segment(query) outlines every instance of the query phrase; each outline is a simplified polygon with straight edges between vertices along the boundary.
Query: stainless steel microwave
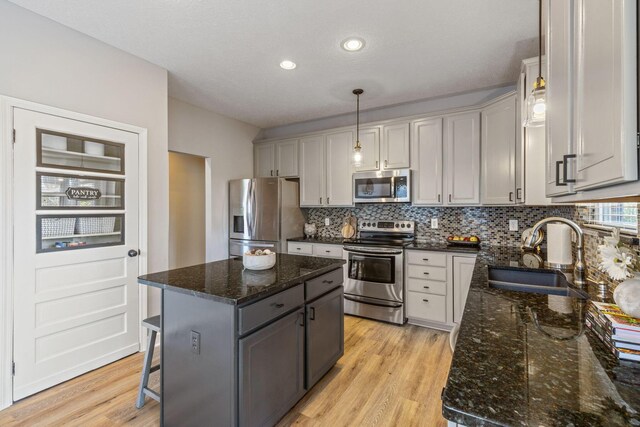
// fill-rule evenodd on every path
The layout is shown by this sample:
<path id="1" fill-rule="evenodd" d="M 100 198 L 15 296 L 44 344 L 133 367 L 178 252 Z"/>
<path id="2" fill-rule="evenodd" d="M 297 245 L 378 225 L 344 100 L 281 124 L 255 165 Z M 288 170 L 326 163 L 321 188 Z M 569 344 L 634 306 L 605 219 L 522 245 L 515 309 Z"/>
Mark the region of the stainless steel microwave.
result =
<path id="1" fill-rule="evenodd" d="M 399 169 L 397 170 L 392 170 L 369 172 L 362 172 L 353 174 L 353 199 L 354 203 L 375 203 L 398 202 L 410 202 L 410 178 L 411 174 L 409 169 Z"/>

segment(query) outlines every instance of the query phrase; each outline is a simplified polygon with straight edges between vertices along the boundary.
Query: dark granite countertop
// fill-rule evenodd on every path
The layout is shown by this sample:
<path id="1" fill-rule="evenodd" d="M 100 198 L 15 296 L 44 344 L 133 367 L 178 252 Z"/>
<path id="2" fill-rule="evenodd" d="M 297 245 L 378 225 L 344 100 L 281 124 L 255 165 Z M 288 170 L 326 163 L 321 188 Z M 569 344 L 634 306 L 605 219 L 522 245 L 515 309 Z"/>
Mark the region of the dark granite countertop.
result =
<path id="1" fill-rule="evenodd" d="M 320 237 L 314 238 L 299 237 L 295 238 L 289 238 L 288 241 L 297 242 L 301 242 L 319 244 L 327 244 L 342 245 L 345 240 L 341 237 Z"/>
<path id="2" fill-rule="evenodd" d="M 474 254 L 479 253 L 480 249 L 479 247 L 469 246 L 463 246 L 449 245 L 445 243 L 438 243 L 426 241 L 415 241 L 415 242 L 405 247 L 405 249 L 412 250 L 436 251 L 443 252 L 454 252 L 461 253 Z"/>
<path id="3" fill-rule="evenodd" d="M 260 271 L 245 270 L 241 258 L 229 259 L 140 276 L 138 280 L 140 284 L 148 285 L 167 290 L 189 294 L 230 304 L 241 305 L 279 292 L 317 276 L 341 267 L 346 262 L 341 259 L 335 259 L 283 254 L 277 254 L 276 264 L 272 269 Z"/>
<path id="4" fill-rule="evenodd" d="M 487 247 L 479 251 L 446 386 L 442 396 L 444 417 L 467 426 L 489 425 L 512 426 L 579 426 L 640 425 L 640 363 L 617 360 L 584 325 L 587 300 L 565 296 L 558 296 L 501 290 L 488 287 L 488 266 L 533 269 L 524 263 L 519 249 Z M 608 300 L 610 296 L 599 299 L 594 285 L 588 285 L 586 289 L 594 300 Z"/>

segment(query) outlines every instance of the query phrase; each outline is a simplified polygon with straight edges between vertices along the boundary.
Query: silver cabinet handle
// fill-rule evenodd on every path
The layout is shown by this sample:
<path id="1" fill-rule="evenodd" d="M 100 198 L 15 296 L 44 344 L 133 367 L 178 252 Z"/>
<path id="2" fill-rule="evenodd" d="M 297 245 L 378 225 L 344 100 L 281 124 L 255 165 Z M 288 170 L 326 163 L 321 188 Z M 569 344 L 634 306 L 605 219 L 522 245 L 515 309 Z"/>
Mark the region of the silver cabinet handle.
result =
<path id="1" fill-rule="evenodd" d="M 430 261 L 429 260 L 428 258 L 423 258 L 422 260 L 426 262 Z"/>
<path id="2" fill-rule="evenodd" d="M 327 206 L 329 203 L 330 199 L 328 196 L 326 199 Z"/>
<path id="3" fill-rule="evenodd" d="M 522 188 L 517 188 L 516 191 L 516 199 L 518 200 L 522 200 Z"/>
<path id="4" fill-rule="evenodd" d="M 273 170 L 270 170 L 270 176 L 273 176 Z"/>
<path id="5" fill-rule="evenodd" d="M 429 300 L 427 299 L 423 299 L 423 302 L 427 302 L 428 304 Z"/>
<path id="6" fill-rule="evenodd" d="M 384 167 L 387 168 L 388 166 L 388 161 L 386 160 L 384 160 Z"/>
<path id="7" fill-rule="evenodd" d="M 563 155 L 563 182 L 566 183 L 574 183 L 577 181 L 574 179 L 569 179 L 568 176 L 568 160 L 571 159 L 576 159 L 578 155 L 574 154 Z"/>
<path id="8" fill-rule="evenodd" d="M 319 200 L 319 204 L 322 205 L 322 197 L 320 197 Z"/>
<path id="9" fill-rule="evenodd" d="M 450 204 L 452 201 L 452 196 L 450 193 L 448 198 L 449 202 Z"/>
<path id="10" fill-rule="evenodd" d="M 441 196 L 442 195 L 438 194 L 437 199 L 438 203 L 442 202 L 441 201 Z"/>
<path id="11" fill-rule="evenodd" d="M 375 162 L 375 169 L 379 169 L 379 162 L 377 159 Z"/>
<path id="12" fill-rule="evenodd" d="M 279 170 L 276 170 L 276 176 L 279 176 Z"/>
<path id="13" fill-rule="evenodd" d="M 428 286 L 423 286 L 424 289 L 430 289 L 430 287 Z"/>
<path id="14" fill-rule="evenodd" d="M 424 275 L 429 275 L 429 272 L 423 272 Z"/>
<path id="15" fill-rule="evenodd" d="M 513 202 L 513 197 L 514 193 L 513 192 L 509 192 L 509 201 L 512 202 Z"/>

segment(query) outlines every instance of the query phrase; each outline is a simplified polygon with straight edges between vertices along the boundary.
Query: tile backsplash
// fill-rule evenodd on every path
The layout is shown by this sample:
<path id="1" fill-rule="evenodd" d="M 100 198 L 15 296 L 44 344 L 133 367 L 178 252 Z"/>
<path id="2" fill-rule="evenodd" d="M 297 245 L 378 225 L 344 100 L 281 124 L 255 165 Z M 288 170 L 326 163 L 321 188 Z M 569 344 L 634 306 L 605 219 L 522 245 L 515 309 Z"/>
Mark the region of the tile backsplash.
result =
<path id="1" fill-rule="evenodd" d="M 339 237 L 344 220 L 350 215 L 354 215 L 360 220 L 366 219 L 377 220 L 412 220 L 416 222 L 416 235 L 418 239 L 442 243 L 450 235 L 477 235 L 485 245 L 519 246 L 522 232 L 544 218 L 551 216 L 570 218 L 575 217 L 575 208 L 571 206 L 535 207 L 514 206 L 506 207 L 417 207 L 406 204 L 371 204 L 369 205 L 359 205 L 353 208 L 307 208 L 302 210 L 307 221 L 315 223 L 320 237 Z M 518 231 L 509 231 L 509 220 L 518 220 Z M 432 217 L 438 219 L 438 229 L 432 229 L 430 225 Z M 324 226 L 325 217 L 330 219 L 330 226 Z"/>

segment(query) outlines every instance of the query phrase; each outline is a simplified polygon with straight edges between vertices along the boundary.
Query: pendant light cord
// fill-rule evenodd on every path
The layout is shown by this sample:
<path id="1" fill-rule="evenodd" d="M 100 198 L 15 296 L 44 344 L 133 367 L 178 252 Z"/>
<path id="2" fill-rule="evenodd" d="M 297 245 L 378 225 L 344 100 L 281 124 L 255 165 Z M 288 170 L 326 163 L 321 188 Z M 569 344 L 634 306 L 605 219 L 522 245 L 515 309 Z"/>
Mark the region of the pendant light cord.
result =
<path id="1" fill-rule="evenodd" d="M 356 141 L 359 142 L 359 93 L 357 96 L 357 126 L 356 137 Z"/>
<path id="2" fill-rule="evenodd" d="M 542 79 L 542 63 L 541 59 L 542 51 L 542 0 L 539 0 L 539 73 L 538 77 L 537 86 L 540 87 Z"/>

